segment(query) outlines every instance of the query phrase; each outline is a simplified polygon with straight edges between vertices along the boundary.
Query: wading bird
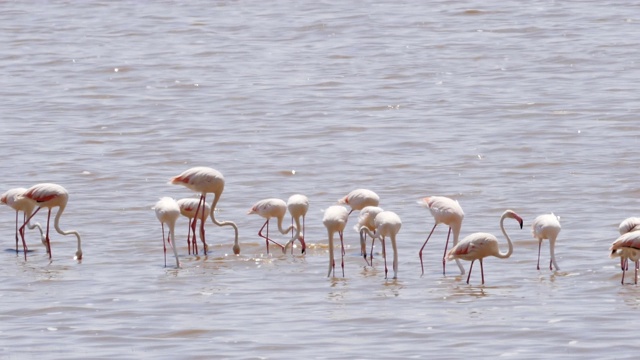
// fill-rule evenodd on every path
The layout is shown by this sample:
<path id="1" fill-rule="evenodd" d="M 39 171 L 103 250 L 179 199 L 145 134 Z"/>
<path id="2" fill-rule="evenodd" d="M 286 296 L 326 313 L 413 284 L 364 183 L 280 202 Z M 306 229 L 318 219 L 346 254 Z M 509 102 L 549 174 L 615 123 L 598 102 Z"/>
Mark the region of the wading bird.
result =
<path id="1" fill-rule="evenodd" d="M 187 238 L 188 246 L 188 253 L 191 254 L 191 250 L 193 246 L 193 253 L 198 254 L 197 240 L 195 231 L 193 234 L 193 241 L 191 241 L 191 232 L 192 228 L 191 224 L 193 220 L 197 215 L 196 211 L 198 211 L 200 222 L 205 222 L 210 213 L 211 209 L 209 204 L 204 203 L 204 210 L 198 207 L 200 199 L 195 198 L 184 198 L 176 201 L 180 208 L 180 213 L 189 219 L 188 234 Z M 205 235 L 201 228 L 200 238 L 204 245 L 204 242 Z"/>
<path id="2" fill-rule="evenodd" d="M 40 209 L 44 207 L 48 208 L 46 232 L 45 241 L 50 260 L 52 256 L 51 251 L 49 232 L 51 212 L 53 207 L 59 207 L 54 221 L 54 227 L 58 233 L 65 236 L 72 234 L 76 236 L 77 240 L 77 250 L 75 256 L 78 260 L 82 259 L 81 238 L 78 232 L 74 230 L 62 231 L 59 226 L 59 220 L 65 209 L 68 201 L 68 193 L 66 189 L 58 184 L 48 183 L 43 183 L 32 186 L 21 196 L 36 201 L 37 207 L 33 214 L 26 219 L 19 231 L 23 232 L 25 227 Z"/>
<path id="3" fill-rule="evenodd" d="M 275 217 L 277 220 L 278 230 L 283 234 L 287 234 L 295 228 L 291 226 L 285 230 L 282 226 L 283 220 L 287 210 L 287 205 L 282 199 L 272 198 L 261 200 L 254 204 L 252 208 L 246 214 L 257 214 L 267 220 L 265 222 L 258 233 L 259 236 L 265 239 L 266 244 L 267 254 L 269 253 L 269 242 L 271 242 L 278 246 L 285 252 L 285 247 L 281 244 L 269 237 L 269 225 L 270 219 Z M 266 226 L 266 235 L 262 233 Z"/>
<path id="4" fill-rule="evenodd" d="M 358 223 L 354 227 L 354 229 L 359 232 L 360 235 L 361 253 L 368 265 L 367 257 L 366 242 L 365 238 L 366 234 L 364 228 L 368 229 L 371 232 L 375 232 L 376 228 L 375 219 L 377 215 L 383 211 L 383 209 L 379 207 L 375 206 L 367 206 L 360 210 L 358 219 Z M 372 239 L 371 254 L 370 259 L 373 260 L 373 250 L 375 239 L 376 238 Z"/>
<path id="5" fill-rule="evenodd" d="M 25 220 L 30 217 L 36 206 L 36 202 L 23 196 L 22 195 L 28 190 L 25 188 L 14 188 L 7 191 L 0 196 L 0 203 L 7 205 L 16 211 L 15 226 L 16 254 L 18 254 L 18 236 L 19 234 L 22 241 L 25 260 L 26 258 L 28 248 L 26 244 L 24 231 L 19 231 L 20 226 L 19 223 L 19 212 L 23 212 L 23 218 L 22 223 L 24 224 Z M 46 240 L 43 233 L 41 225 L 37 223 L 32 224 L 28 222 L 27 226 L 30 230 L 37 228 L 40 234 L 41 242 L 46 246 Z"/>
<path id="6" fill-rule="evenodd" d="M 174 199 L 169 197 L 163 197 L 155 204 L 154 208 L 157 219 L 160 221 L 162 229 L 163 240 L 164 260 L 165 268 L 166 266 L 166 249 L 165 238 L 173 250 L 176 261 L 176 267 L 180 268 L 180 263 L 177 252 L 175 241 L 175 225 L 177 220 L 180 216 L 180 207 Z M 165 223 L 168 227 L 169 231 L 166 237 L 164 227 Z"/>
<path id="7" fill-rule="evenodd" d="M 455 246 L 458 242 L 461 227 L 464 217 L 464 213 L 457 200 L 441 196 L 425 197 L 417 202 L 424 207 L 428 208 L 435 221 L 435 223 L 432 229 L 420 250 L 419 255 L 422 271 L 422 275 L 424 275 L 423 257 L 422 256 L 423 250 L 438 224 L 442 223 L 449 226 L 449 228 L 442 259 L 443 275 L 445 274 L 445 258 L 451 233 L 453 232 L 453 245 Z M 464 268 L 459 260 L 455 259 L 462 276 L 465 272 Z"/>
<path id="8" fill-rule="evenodd" d="M 556 239 L 561 229 L 559 217 L 552 213 L 550 214 L 544 214 L 536 217 L 532 225 L 532 234 L 539 242 L 538 260 L 537 265 L 537 270 L 540 270 L 540 253 L 542 241 L 544 239 L 548 239 L 550 248 L 550 258 L 549 269 L 552 270 L 554 266 L 556 270 L 559 270 L 555 257 L 555 245 Z"/>
<path id="9" fill-rule="evenodd" d="M 624 234 L 617 238 L 612 244 L 610 248 L 610 258 L 621 257 L 621 263 L 622 275 L 621 284 L 624 284 L 624 280 L 625 274 L 628 269 L 628 260 L 630 259 L 634 261 L 635 265 L 635 273 L 634 284 L 637 284 L 637 278 L 640 256 L 640 231 L 632 231 Z"/>
<path id="10" fill-rule="evenodd" d="M 385 238 L 389 236 L 394 253 L 393 266 L 394 274 L 393 278 L 396 279 L 398 270 L 398 255 L 396 243 L 396 236 L 402 225 L 400 217 L 396 213 L 389 211 L 382 211 L 376 215 L 374 221 L 376 230 L 372 234 L 368 227 L 364 226 L 361 228 L 363 232 L 368 233 L 373 239 L 378 238 L 381 240 L 382 246 L 382 253 L 384 258 L 385 270 L 385 278 L 387 278 L 388 269 L 387 268 L 385 242 Z"/>
<path id="11" fill-rule="evenodd" d="M 335 273 L 334 246 L 334 234 L 338 233 L 340 239 L 342 251 L 341 250 L 342 258 L 341 264 L 342 270 L 342 275 L 344 278 L 344 249 L 343 234 L 348 218 L 349 213 L 346 208 L 342 206 L 334 205 L 325 210 L 323 218 L 323 223 L 328 232 L 329 250 L 329 266 L 328 277 Z"/>
<path id="12" fill-rule="evenodd" d="M 215 209 L 224 189 L 225 181 L 223 175 L 217 170 L 207 167 L 193 167 L 170 179 L 170 184 L 179 184 L 201 194 L 199 204 L 197 209 L 203 207 L 206 202 L 206 196 L 209 192 L 214 194 L 214 198 L 210 208 Z M 232 226 L 235 232 L 233 251 L 236 255 L 240 253 L 240 248 L 238 240 L 238 227 L 233 221 L 225 221 L 219 222 L 215 217 L 216 211 L 210 211 L 212 222 L 218 226 Z M 194 234 L 198 218 L 194 218 L 192 225 L 192 230 Z M 208 246 L 203 238 L 204 251 L 206 256 Z M 201 220 L 201 233 L 204 233 L 204 221 Z"/>
<path id="13" fill-rule="evenodd" d="M 493 256 L 505 259 L 510 257 L 513 252 L 513 245 L 509 237 L 504 228 L 504 218 L 511 218 L 517 220 L 521 229 L 523 225 L 523 221 L 521 217 L 511 210 L 506 210 L 502 215 L 500 219 L 500 227 L 508 243 L 508 250 L 505 254 L 500 252 L 497 238 L 493 235 L 488 233 L 474 233 L 466 237 L 451 249 L 447 254 L 447 260 L 459 259 L 471 261 L 469 272 L 467 279 L 467 284 L 469 283 L 472 267 L 475 260 L 479 260 L 481 269 L 482 283 L 484 285 L 483 258 L 489 256 Z"/>
<path id="14" fill-rule="evenodd" d="M 291 196 L 290 196 L 287 202 L 287 207 L 292 217 L 292 223 L 295 222 L 295 227 L 296 231 L 293 237 L 285 245 L 285 253 L 288 246 L 292 244 L 292 254 L 293 252 L 293 242 L 297 240 L 301 243 L 301 252 L 303 255 L 306 251 L 306 244 L 304 239 L 305 229 L 305 218 L 308 211 L 309 201 L 306 195 L 296 194 Z"/>

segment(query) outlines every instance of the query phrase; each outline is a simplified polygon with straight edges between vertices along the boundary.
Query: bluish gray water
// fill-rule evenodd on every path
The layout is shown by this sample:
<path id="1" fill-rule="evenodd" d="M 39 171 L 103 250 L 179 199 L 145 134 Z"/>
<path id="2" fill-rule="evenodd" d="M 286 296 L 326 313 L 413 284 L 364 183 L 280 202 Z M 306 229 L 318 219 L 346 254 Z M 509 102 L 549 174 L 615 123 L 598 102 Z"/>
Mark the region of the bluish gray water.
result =
<path id="1" fill-rule="evenodd" d="M 45 181 L 62 184 L 71 196 L 60 227 L 82 233 L 84 260 L 74 261 L 75 238 L 52 234 L 52 262 L 34 232 L 28 232 L 29 258 L 14 254 L 14 211 L 0 207 L 1 272 L 0 279 L 0 358 L 151 358 L 316 359 L 509 357 L 514 358 L 636 358 L 633 312 L 640 306 L 638 286 L 620 284 L 619 262 L 608 258 L 608 249 L 623 218 L 638 215 L 638 109 L 640 5 L 627 1 L 526 2 L 312 1 L 70 2 L 37 1 L 0 3 L 1 188 L 26 187 Z M 217 217 L 238 223 L 242 253 L 232 254 L 233 230 L 206 224 L 211 250 L 208 256 L 187 255 L 187 221 L 180 219 L 177 232 L 182 268 L 163 267 L 160 226 L 151 208 L 160 196 L 195 197 L 187 188 L 167 184 L 168 179 L 193 166 L 208 166 L 223 172 L 226 182 Z M 327 278 L 327 234 L 322 222 L 322 211 L 355 188 L 368 188 L 380 194 L 380 207 L 397 212 L 404 222 L 398 237 L 399 276 L 386 281 L 379 246 L 372 268 L 361 259 L 353 213 L 345 233 L 345 277 Z M 482 230 L 500 235 L 498 218 L 509 207 L 525 218 L 525 228 L 506 222 L 516 250 L 510 259 L 488 258 L 485 262 L 486 285 L 482 286 L 477 264 L 468 286 L 452 264 L 443 278 L 440 261 L 447 228 L 439 226 L 425 249 L 425 275 L 421 277 L 418 253 L 434 221 L 415 201 L 430 194 L 457 198 L 466 213 L 461 236 Z M 306 256 L 269 254 L 257 233 L 264 220 L 246 213 L 257 200 L 273 197 L 286 199 L 296 192 L 310 197 L 306 236 L 310 248 Z M 561 271 L 536 270 L 537 244 L 529 229 L 535 216 L 552 211 L 561 217 L 562 229 L 555 249 Z M 547 242 L 543 244 L 541 264 L 548 263 Z M 44 213 L 35 218 L 45 224 Z"/>

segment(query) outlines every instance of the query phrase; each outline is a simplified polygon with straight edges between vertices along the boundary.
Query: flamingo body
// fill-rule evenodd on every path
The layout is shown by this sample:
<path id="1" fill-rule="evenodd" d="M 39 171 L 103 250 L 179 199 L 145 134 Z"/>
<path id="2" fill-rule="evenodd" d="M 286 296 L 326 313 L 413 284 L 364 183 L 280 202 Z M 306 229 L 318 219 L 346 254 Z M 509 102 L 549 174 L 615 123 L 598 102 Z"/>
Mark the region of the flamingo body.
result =
<path id="1" fill-rule="evenodd" d="M 561 226 L 559 221 L 559 217 L 552 213 L 550 214 L 544 214 L 536 217 L 532 224 L 532 234 L 539 242 L 538 260 L 537 269 L 540 270 L 540 250 L 543 239 L 548 239 L 550 248 L 550 258 L 549 269 L 552 270 L 554 266 L 556 270 L 559 270 L 555 257 L 555 245 L 556 239 L 561 230 Z"/>
<path id="2" fill-rule="evenodd" d="M 349 213 L 345 207 L 337 205 L 333 205 L 326 209 L 323 216 L 323 224 L 326 228 L 328 233 L 329 249 L 329 268 L 328 277 L 333 273 L 335 277 L 334 243 L 334 237 L 335 233 L 338 233 L 340 239 L 342 250 L 341 252 L 342 256 L 342 260 L 341 265 L 343 278 L 344 276 L 344 252 L 343 233 L 348 220 Z"/>
<path id="3" fill-rule="evenodd" d="M 171 178 L 169 182 L 172 184 L 182 185 L 193 191 L 200 193 L 200 198 L 199 207 L 203 207 L 206 202 L 206 196 L 209 192 L 214 194 L 214 199 L 210 208 L 215 209 L 224 189 L 225 181 L 223 175 L 218 171 L 212 168 L 199 166 L 188 169 L 178 175 Z M 218 226 L 231 226 L 235 232 L 233 251 L 236 255 L 240 253 L 240 248 L 238 240 L 238 227 L 233 221 L 218 221 L 215 217 L 215 211 L 210 211 L 212 222 Z M 194 218 L 192 225 L 192 229 L 195 234 L 195 228 L 198 218 Z M 204 234 L 204 221 L 201 220 L 201 234 Z M 205 256 L 208 248 L 203 237 Z"/>
<path id="4" fill-rule="evenodd" d="M 379 206 L 379 196 L 374 192 L 370 190 L 366 189 L 357 189 L 350 192 L 345 196 L 337 201 L 340 204 L 344 204 L 349 205 L 351 209 L 350 213 L 355 210 L 360 210 L 367 206 Z"/>
<path id="5" fill-rule="evenodd" d="M 22 196 L 35 202 L 37 207 L 33 213 L 25 222 L 19 230 L 23 231 L 24 227 L 28 224 L 30 220 L 40 209 L 44 207 L 48 208 L 48 213 L 45 239 L 49 256 L 51 259 L 51 250 L 49 234 L 51 212 L 53 207 L 59 207 L 54 221 L 54 227 L 58 233 L 64 236 L 74 234 L 77 239 L 77 250 L 75 256 L 78 260 L 82 259 L 83 254 L 81 248 L 81 239 L 80 235 L 77 231 L 73 230 L 64 231 L 59 228 L 59 220 L 65 209 L 68 201 L 69 196 L 67 190 L 63 187 L 57 184 L 49 183 L 42 183 L 33 186 L 26 190 Z"/>
<path id="6" fill-rule="evenodd" d="M 443 270 L 443 276 L 445 273 L 445 260 L 450 236 L 453 231 L 453 245 L 455 246 L 458 242 L 459 236 L 461 229 L 462 222 L 464 218 L 464 213 L 457 200 L 442 196 L 426 197 L 418 201 L 420 205 L 427 208 L 430 212 L 435 221 L 435 223 L 432 229 L 419 252 L 419 256 L 422 269 L 422 274 L 424 274 L 424 269 L 422 257 L 423 250 L 438 224 L 444 224 L 449 226 L 449 229 L 442 260 Z M 455 259 L 462 276 L 466 272 L 458 259 Z"/>
<path id="7" fill-rule="evenodd" d="M 381 240 L 385 265 L 385 279 L 387 276 L 388 271 L 387 267 L 386 260 L 385 237 L 389 237 L 390 238 L 394 254 L 393 266 L 394 274 L 393 278 L 396 279 L 398 270 L 398 257 L 396 241 L 396 237 L 402 225 L 400 217 L 395 213 L 391 211 L 382 211 L 376 215 L 374 220 L 375 230 L 372 234 L 367 226 L 363 226 L 362 230 L 368 233 L 373 239 L 378 238 Z"/>
<path id="8" fill-rule="evenodd" d="M 634 260 L 635 266 L 635 274 L 634 283 L 637 284 L 637 278 L 640 256 L 640 232 L 636 231 L 632 231 L 621 235 L 614 241 L 609 249 L 611 258 L 617 257 L 621 257 L 621 262 L 622 276 L 621 283 L 624 284 L 625 273 L 628 267 L 628 259 Z"/>
<path id="9" fill-rule="evenodd" d="M 177 252 L 175 241 L 175 225 L 181 214 L 181 210 L 179 204 L 173 199 L 169 197 L 163 197 L 155 204 L 154 208 L 157 219 L 160 221 L 163 235 L 163 243 L 165 266 L 166 268 L 166 254 L 165 235 L 164 226 L 167 225 L 169 231 L 166 237 L 166 240 L 173 250 L 176 261 L 176 267 L 180 267 L 180 263 Z"/>
<path id="10" fill-rule="evenodd" d="M 484 284 L 483 259 L 489 256 L 494 256 L 500 258 L 509 258 L 513 252 L 513 245 L 504 228 L 504 218 L 512 218 L 518 221 L 521 229 L 523 225 L 523 221 L 521 217 L 511 210 L 506 210 L 502 215 L 500 219 L 500 227 L 508 243 L 508 251 L 505 253 L 500 252 L 497 238 L 493 234 L 483 232 L 475 233 L 469 235 L 463 239 L 448 252 L 446 256 L 447 260 L 459 259 L 471 261 L 469 272 L 467 279 L 467 285 L 469 282 L 472 267 L 475 260 L 479 260 L 481 268 L 482 278 L 482 284 Z"/>
<path id="11" fill-rule="evenodd" d="M 300 194 L 294 194 L 288 198 L 287 204 L 287 208 L 292 218 L 296 225 L 296 232 L 292 239 L 285 244 L 285 249 L 296 240 L 300 241 L 303 255 L 306 251 L 306 244 L 304 238 L 304 234 L 305 226 L 304 226 L 306 215 L 308 211 L 309 206 L 309 202 L 308 198 L 304 195 Z M 293 247 L 292 250 L 293 253 Z"/>

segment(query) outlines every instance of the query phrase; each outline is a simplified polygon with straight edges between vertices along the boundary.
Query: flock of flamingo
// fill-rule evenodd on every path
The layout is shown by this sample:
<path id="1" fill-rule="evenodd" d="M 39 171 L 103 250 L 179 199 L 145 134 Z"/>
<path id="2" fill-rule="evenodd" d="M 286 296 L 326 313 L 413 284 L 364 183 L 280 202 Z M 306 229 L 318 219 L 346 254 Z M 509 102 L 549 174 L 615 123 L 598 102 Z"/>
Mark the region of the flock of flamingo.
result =
<path id="1" fill-rule="evenodd" d="M 181 267 L 175 243 L 175 225 L 181 215 L 189 218 L 189 231 L 187 241 L 189 254 L 198 254 L 196 234 L 198 219 L 200 223 L 199 233 L 205 255 L 209 249 L 205 239 L 205 223 L 208 216 L 218 226 L 231 226 L 235 232 L 233 252 L 239 255 L 238 228 L 233 221 L 218 221 L 215 216 L 217 204 L 224 189 L 224 176 L 218 171 L 208 167 L 193 167 L 170 179 L 169 183 L 184 186 L 193 191 L 200 194 L 200 198 L 186 198 L 177 201 L 169 197 L 163 197 L 155 204 L 154 209 L 162 229 L 165 267 L 166 265 L 166 242 L 173 250 L 177 267 Z M 373 248 L 376 238 L 381 242 L 386 278 L 388 274 L 385 239 L 389 237 L 393 251 L 393 278 L 397 278 L 398 260 L 396 237 L 402 225 L 400 217 L 392 211 L 386 211 L 379 207 L 379 197 L 375 192 L 364 189 L 356 189 L 337 201 L 339 205 L 332 205 L 324 211 L 323 223 L 328 232 L 329 254 L 329 266 L 328 277 L 335 275 L 334 236 L 338 235 L 341 245 L 341 269 L 344 278 L 344 248 L 343 235 L 348 218 L 353 211 L 359 211 L 358 223 L 354 227 L 360 234 L 361 254 L 367 264 L 373 266 Z M 490 233 L 476 232 L 458 240 L 465 213 L 456 200 L 440 196 L 422 198 L 418 203 L 429 210 L 435 221 L 434 225 L 418 253 L 424 275 L 423 250 L 438 224 L 446 224 L 449 228 L 442 260 L 444 276 L 446 261 L 455 260 L 462 276 L 466 271 L 459 260 L 471 261 L 466 282 L 469 283 L 474 261 L 479 260 L 483 285 L 485 281 L 483 263 L 485 257 L 509 258 L 513 252 L 513 244 L 504 227 L 504 220 L 508 218 L 516 220 L 522 229 L 524 220 L 512 210 L 506 210 L 498 220 L 509 249 L 504 253 L 500 251 L 498 239 Z M 62 235 L 75 235 L 77 239 L 76 259 L 82 259 L 81 240 L 80 234 L 74 230 L 62 231 L 58 225 L 68 200 L 68 192 L 63 186 L 50 183 L 41 183 L 28 188 L 13 188 L 1 195 L 0 202 L 13 208 L 16 212 L 15 229 L 16 253 L 21 238 L 25 261 L 28 249 L 25 239 L 25 228 L 38 230 L 50 259 L 51 251 L 49 232 L 52 208 L 59 207 L 53 223 L 55 230 Z M 306 244 L 304 240 L 304 223 L 309 204 L 307 197 L 297 193 L 286 201 L 274 198 L 258 201 L 247 214 L 256 214 L 264 218 L 265 222 L 257 234 L 265 240 L 268 254 L 270 243 L 278 247 L 284 252 L 296 241 L 300 242 L 302 253 L 306 252 Z M 635 285 L 640 263 L 640 218 L 633 217 L 623 220 L 619 227 L 620 236 L 612 243 L 610 257 L 620 257 L 623 285 L 630 258 L 635 262 Z M 549 240 L 550 255 L 549 270 L 559 270 L 554 253 L 556 239 L 561 229 L 559 218 L 552 213 L 538 216 L 532 223 L 532 234 L 539 241 L 537 270 L 540 270 L 540 252 L 543 239 Z M 293 233 L 292 239 L 283 245 L 269 237 L 270 218 L 276 218 L 279 232 L 283 234 Z M 43 207 L 48 209 L 46 231 L 37 223 L 31 224 L 31 220 Z M 283 223 L 287 209 L 292 217 L 292 225 L 284 230 Z M 366 240 L 368 235 L 372 240 L 370 256 L 367 260 Z M 207 204 L 206 197 L 211 192 L 214 197 L 211 205 Z M 453 232 L 453 247 L 448 249 L 449 240 Z M 20 212 L 24 214 L 21 222 L 19 218 Z M 165 237 L 165 224 L 169 229 Z"/>

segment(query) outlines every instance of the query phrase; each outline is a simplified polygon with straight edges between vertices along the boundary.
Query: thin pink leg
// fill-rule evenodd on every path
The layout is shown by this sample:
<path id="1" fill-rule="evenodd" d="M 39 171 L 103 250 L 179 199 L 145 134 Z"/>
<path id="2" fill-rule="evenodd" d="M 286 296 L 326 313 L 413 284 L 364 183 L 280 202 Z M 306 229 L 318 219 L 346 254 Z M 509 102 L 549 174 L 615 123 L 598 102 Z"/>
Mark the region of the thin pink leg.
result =
<path id="1" fill-rule="evenodd" d="M 191 225 L 192 221 L 190 218 L 190 223 L 188 227 L 188 237 L 187 235 L 188 251 L 189 255 L 191 255 Z M 194 250 L 194 254 L 195 256 L 195 252 Z"/>
<path id="2" fill-rule="evenodd" d="M 344 250 L 342 252 L 341 263 L 342 271 L 342 275 L 344 278 Z M 343 232 L 341 231 L 339 231 L 339 233 L 341 244 L 341 248 L 344 249 L 343 237 Z"/>
<path id="3" fill-rule="evenodd" d="M 162 233 L 163 253 L 164 251 L 164 265 L 166 268 L 166 249 L 165 238 L 164 223 L 161 223 Z"/>
<path id="4" fill-rule="evenodd" d="M 486 283 L 485 282 L 484 278 L 483 265 L 483 259 L 481 258 L 479 259 L 480 263 L 481 271 L 482 284 Z"/>
<path id="5" fill-rule="evenodd" d="M 427 238 L 424 243 L 419 252 L 419 256 L 421 264 L 422 271 L 422 275 L 424 275 L 423 257 L 422 256 L 423 250 L 431 236 L 435 229 L 438 224 L 436 222 L 433 227 Z"/>
<path id="6" fill-rule="evenodd" d="M 53 258 L 52 257 L 52 253 L 51 250 L 49 232 L 49 228 L 51 212 L 51 208 L 50 207 L 48 211 L 47 222 L 46 239 L 48 254 L 49 252 L 49 259 Z"/>
<path id="7" fill-rule="evenodd" d="M 472 270 L 473 265 L 475 261 L 476 260 L 472 260 L 471 265 L 470 263 L 469 273 L 467 279 L 467 284 L 469 284 L 470 277 Z"/>
<path id="8" fill-rule="evenodd" d="M 385 241 L 384 237 L 382 238 L 381 239 L 382 247 L 382 251 L 384 259 L 385 273 L 385 279 L 387 279 L 388 270 L 387 265 L 386 258 L 386 254 Z"/>
<path id="9" fill-rule="evenodd" d="M 203 220 L 201 216 L 201 226 L 200 233 L 202 237 L 201 240 L 203 244 L 204 252 L 205 255 L 207 255 L 207 246 L 205 236 L 205 227 L 204 227 L 206 220 L 206 216 Z M 197 219 L 198 215 L 200 208 L 204 212 L 206 201 L 206 193 L 201 194 L 201 207 L 199 203 L 199 209 L 196 210 L 196 217 Z M 194 242 L 197 243 L 196 235 L 194 230 Z"/>
<path id="10" fill-rule="evenodd" d="M 538 257 L 537 266 L 537 270 L 540 270 L 540 264 L 539 266 L 540 260 L 540 253 L 542 240 L 539 240 L 539 246 Z"/>
<path id="11" fill-rule="evenodd" d="M 449 228 L 447 238 L 445 245 L 445 247 L 442 260 L 443 270 L 443 277 L 445 274 L 446 254 L 447 253 L 448 245 L 450 237 L 450 235 L 452 230 L 450 226 Z"/>

